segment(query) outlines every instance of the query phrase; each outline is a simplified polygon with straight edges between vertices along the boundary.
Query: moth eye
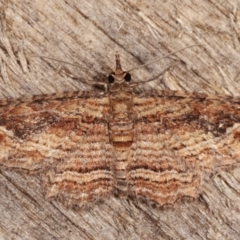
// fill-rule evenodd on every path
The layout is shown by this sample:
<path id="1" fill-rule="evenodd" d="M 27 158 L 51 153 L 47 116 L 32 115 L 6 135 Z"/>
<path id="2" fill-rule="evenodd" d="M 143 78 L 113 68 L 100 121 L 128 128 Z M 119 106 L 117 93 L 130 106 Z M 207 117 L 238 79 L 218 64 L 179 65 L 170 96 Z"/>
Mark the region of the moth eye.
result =
<path id="1" fill-rule="evenodd" d="M 110 74 L 108 77 L 108 81 L 109 83 L 113 83 L 114 81 L 114 77 Z"/>
<path id="2" fill-rule="evenodd" d="M 124 77 L 124 78 L 126 82 L 130 82 L 131 80 L 131 75 L 128 73 L 126 73 Z"/>

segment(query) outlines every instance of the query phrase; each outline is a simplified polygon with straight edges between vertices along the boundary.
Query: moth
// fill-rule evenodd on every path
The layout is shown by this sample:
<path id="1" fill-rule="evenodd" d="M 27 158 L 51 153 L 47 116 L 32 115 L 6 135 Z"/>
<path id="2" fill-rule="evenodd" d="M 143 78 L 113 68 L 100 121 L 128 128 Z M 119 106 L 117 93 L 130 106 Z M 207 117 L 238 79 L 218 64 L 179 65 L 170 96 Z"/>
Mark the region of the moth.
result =
<path id="1" fill-rule="evenodd" d="M 54 199 L 62 201 L 65 205 L 82 207 L 99 199 L 106 198 L 112 195 L 122 198 L 140 199 L 161 206 L 174 203 L 184 197 L 196 198 L 201 190 L 202 182 L 205 174 L 213 172 L 220 168 L 233 165 L 240 162 L 240 98 L 224 97 L 195 93 L 178 92 L 169 90 L 145 92 L 140 94 L 136 93 L 129 73 L 122 70 L 119 55 L 116 54 L 116 70 L 108 76 L 107 92 L 103 94 L 92 92 L 77 92 L 59 93 L 51 95 L 35 96 L 29 99 L 0 100 L 0 165 L 2 169 L 6 168 L 40 175 L 46 199 Z"/>

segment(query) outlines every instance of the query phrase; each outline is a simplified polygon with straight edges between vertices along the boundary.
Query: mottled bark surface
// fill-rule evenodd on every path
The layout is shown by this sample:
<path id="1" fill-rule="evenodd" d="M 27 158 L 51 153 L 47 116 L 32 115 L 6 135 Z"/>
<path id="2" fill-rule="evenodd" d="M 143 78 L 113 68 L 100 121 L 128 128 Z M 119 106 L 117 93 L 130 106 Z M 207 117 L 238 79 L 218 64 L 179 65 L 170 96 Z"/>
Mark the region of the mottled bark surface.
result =
<path id="1" fill-rule="evenodd" d="M 168 66 L 173 66 L 161 81 L 157 80 L 139 87 L 139 92 L 148 91 L 152 89 L 164 89 L 194 91 L 214 94 L 240 96 L 239 43 L 239 20 L 240 14 L 238 1 L 186 1 L 107 1 L 28 1 L 6 0 L 0 2 L 0 71 L 0 99 L 15 98 L 77 90 L 98 90 L 83 82 L 87 80 L 104 80 L 113 69 L 115 62 L 114 56 L 117 50 L 121 56 L 123 68 L 127 70 L 189 45 L 198 44 L 203 45 L 184 50 L 171 57 L 132 72 L 133 81 L 144 81 L 158 76 L 160 72 Z M 39 177 L 1 169 L 0 180 L 0 239 L 239 239 L 240 210 L 240 168 L 234 167 L 213 175 L 204 180 L 202 193 L 196 201 L 191 202 L 185 201 L 177 203 L 174 207 L 163 209 L 153 208 L 137 202 L 123 200 L 112 197 L 83 210 L 68 209 L 56 201 L 50 202 L 44 198 Z M 48 59 L 42 59 L 32 56 L 45 56 L 66 61 L 75 64 L 79 64 L 79 68 Z M 72 78 L 69 74 L 79 77 L 78 81 Z"/>

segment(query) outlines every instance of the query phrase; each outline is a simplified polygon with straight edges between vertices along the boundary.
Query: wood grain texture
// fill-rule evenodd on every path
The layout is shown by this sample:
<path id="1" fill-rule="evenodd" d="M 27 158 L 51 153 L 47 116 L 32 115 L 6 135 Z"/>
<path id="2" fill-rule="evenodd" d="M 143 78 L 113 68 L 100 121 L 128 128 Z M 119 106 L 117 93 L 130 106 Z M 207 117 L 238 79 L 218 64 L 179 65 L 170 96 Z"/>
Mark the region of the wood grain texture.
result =
<path id="1" fill-rule="evenodd" d="M 169 1 L 162 3 L 154 1 L 143 2 L 135 1 L 91 1 L 87 3 L 80 1 L 20 1 L 1 1 L 1 45 L 0 52 L 1 82 L 1 98 L 15 98 L 69 91 L 93 90 L 88 84 L 84 84 L 85 80 L 103 80 L 113 69 L 114 54 L 117 50 L 121 54 L 123 66 L 126 70 L 183 47 L 200 42 L 205 47 L 189 49 L 173 57 L 131 73 L 134 82 L 147 80 L 156 76 L 169 65 L 174 65 L 162 80 L 137 88 L 138 93 L 153 89 L 163 89 L 195 91 L 215 94 L 239 96 L 239 16 L 238 1 L 226 1 L 222 3 L 215 1 Z M 177 204 L 171 209 L 161 210 L 110 197 L 106 202 L 94 205 L 83 211 L 68 210 L 58 203 L 46 201 L 42 193 L 40 176 L 30 176 L 6 170 L 1 172 L 1 237 L 7 239 L 54 239 L 58 238 L 71 239 L 188 239 L 190 235 L 192 239 L 239 239 L 239 168 L 231 171 L 215 174 L 203 183 L 202 193 L 197 201 Z M 43 55 L 79 64 L 81 69 L 51 61 L 30 57 L 34 55 Z M 77 81 L 65 74 L 64 70 L 78 77 L 83 81 Z"/>

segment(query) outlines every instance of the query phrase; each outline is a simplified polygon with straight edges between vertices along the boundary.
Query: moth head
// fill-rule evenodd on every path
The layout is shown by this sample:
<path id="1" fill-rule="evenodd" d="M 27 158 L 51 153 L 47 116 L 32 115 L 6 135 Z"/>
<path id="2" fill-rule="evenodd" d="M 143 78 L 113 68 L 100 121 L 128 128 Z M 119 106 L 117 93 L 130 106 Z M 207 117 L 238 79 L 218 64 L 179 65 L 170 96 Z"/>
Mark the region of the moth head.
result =
<path id="1" fill-rule="evenodd" d="M 129 82 L 131 81 L 131 75 L 127 72 L 123 71 L 121 66 L 119 54 L 117 54 L 115 55 L 116 59 L 116 67 L 115 72 L 112 72 L 108 77 L 108 82 L 111 83 L 118 82 L 116 83 Z"/>

